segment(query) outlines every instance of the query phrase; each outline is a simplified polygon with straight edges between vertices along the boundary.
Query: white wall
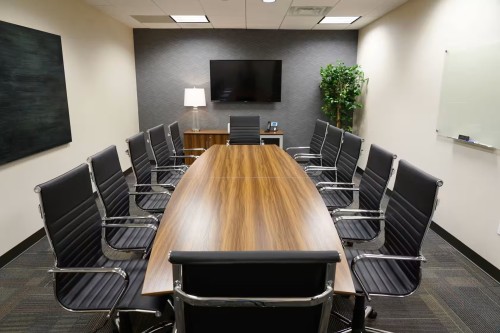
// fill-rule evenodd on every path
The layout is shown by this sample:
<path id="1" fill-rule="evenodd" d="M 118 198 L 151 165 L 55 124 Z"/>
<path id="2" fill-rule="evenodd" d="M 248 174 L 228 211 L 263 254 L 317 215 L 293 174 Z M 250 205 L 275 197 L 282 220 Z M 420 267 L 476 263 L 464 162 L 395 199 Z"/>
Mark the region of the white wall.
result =
<path id="1" fill-rule="evenodd" d="M 365 106 L 360 125 L 360 135 L 366 139 L 365 144 L 376 143 L 386 148 L 431 174 L 445 181 L 439 195 L 440 202 L 434 217 L 435 222 L 498 268 L 500 268 L 500 236 L 496 233 L 500 220 L 500 152 L 468 147 L 435 134 L 439 107 L 440 89 L 446 49 L 469 47 L 500 41 L 500 2 L 496 0 L 411 0 L 406 4 L 361 30 L 359 37 L 358 62 L 364 70 L 369 80 L 365 101 Z M 367 162 L 365 155 L 361 165 Z"/>
<path id="2" fill-rule="evenodd" d="M 0 256 L 41 228 L 43 223 L 38 212 L 38 197 L 33 190 L 35 185 L 48 180 L 86 161 L 87 157 L 112 144 L 117 145 L 123 169 L 129 168 L 130 164 L 124 152 L 126 148 L 125 138 L 138 132 L 138 116 L 137 97 L 132 30 L 108 17 L 93 8 L 78 0 L 0 0 L 0 20 L 59 35 L 61 35 L 72 136 L 72 143 L 0 166 Z"/>

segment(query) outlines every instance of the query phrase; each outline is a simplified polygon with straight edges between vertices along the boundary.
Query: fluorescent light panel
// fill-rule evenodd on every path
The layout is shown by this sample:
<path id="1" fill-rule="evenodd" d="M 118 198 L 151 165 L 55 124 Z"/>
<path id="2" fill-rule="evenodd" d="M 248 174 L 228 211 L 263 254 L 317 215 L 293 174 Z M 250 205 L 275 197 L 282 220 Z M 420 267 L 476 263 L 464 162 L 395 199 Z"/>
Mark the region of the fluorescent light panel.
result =
<path id="1" fill-rule="evenodd" d="M 204 15 L 170 15 L 171 18 L 177 23 L 207 23 L 209 22 L 206 16 Z"/>
<path id="2" fill-rule="evenodd" d="M 323 24 L 350 24 L 360 18 L 360 16 L 342 17 L 326 16 L 318 23 Z"/>
<path id="3" fill-rule="evenodd" d="M 273 3 L 276 1 L 274 0 L 263 0 L 264 3 Z"/>

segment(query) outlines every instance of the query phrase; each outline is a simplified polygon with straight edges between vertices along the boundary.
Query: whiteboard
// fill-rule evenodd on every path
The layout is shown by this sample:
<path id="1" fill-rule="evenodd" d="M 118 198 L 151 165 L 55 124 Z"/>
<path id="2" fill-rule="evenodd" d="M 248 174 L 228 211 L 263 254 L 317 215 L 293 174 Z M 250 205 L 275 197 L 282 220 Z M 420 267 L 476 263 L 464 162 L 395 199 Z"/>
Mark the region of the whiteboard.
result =
<path id="1" fill-rule="evenodd" d="M 485 45 L 468 49 L 446 50 L 445 61 L 443 74 L 437 130 L 437 134 L 457 139 L 459 135 L 469 136 L 469 142 L 488 147 L 500 148 L 500 44 Z"/>

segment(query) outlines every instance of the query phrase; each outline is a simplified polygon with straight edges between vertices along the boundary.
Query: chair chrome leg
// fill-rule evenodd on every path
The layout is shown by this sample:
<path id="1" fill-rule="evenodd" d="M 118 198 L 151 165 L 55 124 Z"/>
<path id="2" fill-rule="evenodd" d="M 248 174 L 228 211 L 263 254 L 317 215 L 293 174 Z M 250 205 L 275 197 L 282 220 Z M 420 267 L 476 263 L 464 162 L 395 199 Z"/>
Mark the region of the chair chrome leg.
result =
<path id="1" fill-rule="evenodd" d="M 365 332 L 382 333 L 392 333 L 392 332 L 384 330 L 374 328 L 370 327 L 365 327 Z"/>
<path id="2" fill-rule="evenodd" d="M 149 328 L 142 332 L 143 333 L 153 333 L 168 327 L 172 327 L 173 330 L 173 325 L 174 323 L 170 321 L 163 321 Z"/>

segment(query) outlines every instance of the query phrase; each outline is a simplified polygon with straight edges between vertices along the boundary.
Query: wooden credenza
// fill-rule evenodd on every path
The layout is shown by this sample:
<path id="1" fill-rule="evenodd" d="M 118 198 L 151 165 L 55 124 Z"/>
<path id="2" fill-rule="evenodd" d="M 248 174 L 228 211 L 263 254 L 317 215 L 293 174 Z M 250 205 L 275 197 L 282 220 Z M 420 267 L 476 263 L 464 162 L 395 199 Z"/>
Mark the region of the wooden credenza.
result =
<path id="1" fill-rule="evenodd" d="M 226 144 L 229 137 L 227 130 L 217 129 L 215 130 L 201 130 L 197 132 L 190 130 L 186 130 L 184 133 L 184 149 L 193 148 L 203 148 L 207 149 L 216 144 Z M 261 139 L 263 139 L 265 144 L 276 144 L 283 149 L 283 131 L 279 130 L 275 132 L 267 132 L 261 129 L 260 133 Z M 200 155 L 201 151 L 187 151 L 186 155 Z M 192 165 L 193 159 L 186 159 L 186 164 Z"/>

